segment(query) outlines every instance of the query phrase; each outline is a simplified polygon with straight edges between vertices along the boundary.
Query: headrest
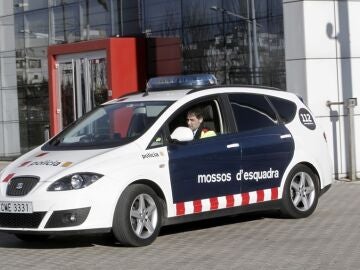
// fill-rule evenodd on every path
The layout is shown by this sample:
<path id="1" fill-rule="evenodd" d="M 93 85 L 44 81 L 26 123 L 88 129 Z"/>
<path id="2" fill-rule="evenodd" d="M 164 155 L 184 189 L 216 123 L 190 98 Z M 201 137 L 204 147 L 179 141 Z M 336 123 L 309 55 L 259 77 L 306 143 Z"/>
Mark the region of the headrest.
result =
<path id="1" fill-rule="evenodd" d="M 212 121 L 213 119 L 213 110 L 211 105 L 208 105 L 204 107 L 202 111 L 203 115 L 204 122 L 205 121 Z"/>

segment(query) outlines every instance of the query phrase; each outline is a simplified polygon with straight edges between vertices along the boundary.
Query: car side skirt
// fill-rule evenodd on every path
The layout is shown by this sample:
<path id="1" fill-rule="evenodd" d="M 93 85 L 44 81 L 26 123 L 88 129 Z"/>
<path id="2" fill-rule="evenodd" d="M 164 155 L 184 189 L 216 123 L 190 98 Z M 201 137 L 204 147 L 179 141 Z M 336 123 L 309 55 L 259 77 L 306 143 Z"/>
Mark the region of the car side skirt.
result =
<path id="1" fill-rule="evenodd" d="M 194 214 L 179 216 L 167 218 L 163 220 L 163 226 L 183 223 L 202 220 L 207 219 L 222 217 L 231 215 L 248 213 L 253 212 L 265 211 L 270 210 L 280 210 L 281 206 L 281 199 L 275 200 L 258 203 L 247 205 L 216 210 L 217 211 L 212 211 L 202 212 Z"/>

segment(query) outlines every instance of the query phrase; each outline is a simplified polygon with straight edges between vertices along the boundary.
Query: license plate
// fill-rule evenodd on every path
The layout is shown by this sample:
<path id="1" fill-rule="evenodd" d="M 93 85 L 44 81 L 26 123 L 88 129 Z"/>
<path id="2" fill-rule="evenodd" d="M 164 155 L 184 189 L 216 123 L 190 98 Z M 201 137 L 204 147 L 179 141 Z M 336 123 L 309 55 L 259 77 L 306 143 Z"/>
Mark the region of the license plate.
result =
<path id="1" fill-rule="evenodd" d="M 30 202 L 0 202 L 0 213 L 33 213 L 32 203 Z"/>

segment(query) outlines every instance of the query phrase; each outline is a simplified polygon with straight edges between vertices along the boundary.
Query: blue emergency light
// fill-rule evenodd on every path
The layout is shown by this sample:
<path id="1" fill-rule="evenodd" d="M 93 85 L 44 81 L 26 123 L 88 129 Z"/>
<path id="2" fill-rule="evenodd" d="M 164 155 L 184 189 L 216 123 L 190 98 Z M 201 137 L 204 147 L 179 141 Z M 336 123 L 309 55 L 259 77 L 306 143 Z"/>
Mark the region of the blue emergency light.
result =
<path id="1" fill-rule="evenodd" d="M 190 75 L 166 76 L 152 78 L 148 81 L 147 86 L 147 91 L 171 90 L 179 89 L 198 88 L 202 87 L 207 86 L 217 85 L 217 80 L 215 76 L 211 74 L 192 74 Z"/>

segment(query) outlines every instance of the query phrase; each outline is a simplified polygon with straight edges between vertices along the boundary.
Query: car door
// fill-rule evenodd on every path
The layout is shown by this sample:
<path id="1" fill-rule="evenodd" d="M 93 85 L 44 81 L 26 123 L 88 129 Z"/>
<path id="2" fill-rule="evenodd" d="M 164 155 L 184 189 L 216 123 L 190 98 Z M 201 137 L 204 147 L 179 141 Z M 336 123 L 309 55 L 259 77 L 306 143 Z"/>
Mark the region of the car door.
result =
<path id="1" fill-rule="evenodd" d="M 293 156 L 294 150 L 294 143 L 290 131 L 279 121 L 275 111 L 264 96 L 250 93 L 244 93 L 240 94 L 230 94 L 229 99 L 236 124 L 242 152 L 242 157 L 237 178 L 239 180 L 241 193 L 268 189 L 280 186 L 282 177 Z"/>
<path id="2" fill-rule="evenodd" d="M 225 117 L 225 110 L 217 99 L 200 102 L 200 105 L 216 104 L 213 106 L 214 126 L 220 127 L 215 130 L 217 135 L 213 137 L 199 139 L 188 142 L 170 142 L 168 146 L 169 166 L 170 176 L 174 203 L 194 201 L 194 212 L 201 211 L 201 199 L 211 198 L 239 193 L 240 189 L 239 183 L 235 177 L 236 173 L 235 169 L 238 168 L 241 161 L 241 149 L 238 143 L 236 134 L 230 132 L 231 128 L 226 124 Z M 177 119 L 178 115 L 183 115 L 188 108 L 178 110 L 175 114 L 173 122 Z M 217 199 L 211 200 L 211 204 L 210 208 L 217 208 Z M 170 122 L 169 127 L 171 133 L 172 127 Z"/>

